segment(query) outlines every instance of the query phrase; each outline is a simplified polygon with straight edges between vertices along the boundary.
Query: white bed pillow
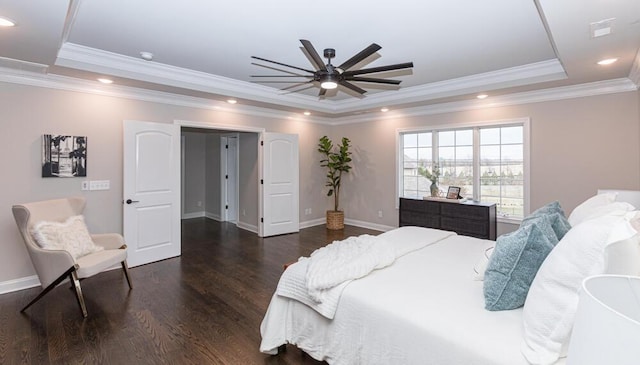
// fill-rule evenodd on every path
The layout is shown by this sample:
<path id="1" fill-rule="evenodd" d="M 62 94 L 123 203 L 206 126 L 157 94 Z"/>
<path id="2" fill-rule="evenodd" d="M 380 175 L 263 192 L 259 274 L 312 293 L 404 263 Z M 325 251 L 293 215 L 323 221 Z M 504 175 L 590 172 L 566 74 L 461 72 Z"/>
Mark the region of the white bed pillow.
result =
<path id="1" fill-rule="evenodd" d="M 605 248 L 616 240 L 629 239 L 631 234 L 629 221 L 637 213 L 614 212 L 595 219 L 586 221 L 572 228 L 554 248 L 543 263 L 534 279 L 525 302 L 523 313 L 524 330 L 522 352 L 531 364 L 552 364 L 560 357 L 565 356 L 578 304 L 578 294 L 582 281 L 589 276 L 604 273 L 606 269 L 605 258 Z"/>
<path id="2" fill-rule="evenodd" d="M 495 246 L 491 246 L 491 247 L 486 248 L 481 257 L 474 266 L 473 280 L 479 281 L 483 281 L 486 269 L 490 258 L 494 252 Z"/>
<path id="3" fill-rule="evenodd" d="M 640 276 L 640 235 L 637 234 L 632 237 L 609 244 L 605 250 L 605 274 L 618 275 L 623 275 Z"/>
<path id="4" fill-rule="evenodd" d="M 640 276 L 640 235 L 637 233 L 640 228 L 640 212 L 636 211 L 625 215 L 629 224 L 620 226 L 610 234 L 604 254 L 605 266 L 605 274 Z"/>
<path id="5" fill-rule="evenodd" d="M 96 245 L 92 240 L 85 223 L 82 215 L 69 217 L 65 222 L 58 222 L 42 221 L 35 224 L 32 229 L 32 234 L 37 244 L 44 249 L 53 250 L 64 250 L 70 253 L 73 258 L 76 259 L 91 253 L 103 250 L 104 248 Z"/>
<path id="6" fill-rule="evenodd" d="M 568 220 L 572 227 L 586 220 L 590 216 L 594 214 L 594 210 L 607 205 L 614 202 L 617 196 L 617 193 L 613 192 L 598 194 L 588 199 L 576 207 L 571 213 L 568 218 Z"/>

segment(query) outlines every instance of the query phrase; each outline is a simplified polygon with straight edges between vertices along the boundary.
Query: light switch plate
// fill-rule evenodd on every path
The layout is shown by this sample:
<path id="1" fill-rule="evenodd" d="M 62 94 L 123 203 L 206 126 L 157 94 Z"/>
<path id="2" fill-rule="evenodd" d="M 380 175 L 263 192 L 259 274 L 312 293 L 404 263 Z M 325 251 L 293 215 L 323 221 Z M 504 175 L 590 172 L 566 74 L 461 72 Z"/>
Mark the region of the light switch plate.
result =
<path id="1" fill-rule="evenodd" d="M 95 181 L 90 181 L 90 190 L 94 191 L 95 190 L 109 190 L 110 188 L 110 181 L 108 180 L 97 180 Z"/>

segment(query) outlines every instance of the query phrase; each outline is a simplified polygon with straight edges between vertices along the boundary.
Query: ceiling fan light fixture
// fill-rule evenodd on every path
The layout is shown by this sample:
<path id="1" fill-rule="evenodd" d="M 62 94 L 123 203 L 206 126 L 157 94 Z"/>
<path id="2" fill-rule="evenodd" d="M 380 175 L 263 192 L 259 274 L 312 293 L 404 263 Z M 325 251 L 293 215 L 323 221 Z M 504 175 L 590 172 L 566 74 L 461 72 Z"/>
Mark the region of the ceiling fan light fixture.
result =
<path id="1" fill-rule="evenodd" d="M 366 68 L 356 67 L 382 48 L 377 44 L 373 43 L 341 64 L 335 66 L 330 62 L 336 55 L 335 49 L 330 48 L 324 49 L 324 56 L 327 60 L 326 64 L 309 40 L 300 39 L 303 51 L 314 68 L 308 69 L 255 56 L 250 58 L 284 67 L 290 68 L 298 71 L 289 71 L 271 66 L 254 63 L 255 65 L 287 73 L 287 75 L 254 75 L 250 77 L 260 77 L 262 81 L 251 81 L 259 83 L 293 83 L 279 90 L 292 90 L 289 92 L 299 92 L 314 87 L 321 88 L 317 96 L 321 99 L 327 97 L 335 96 L 337 92 L 327 93 L 327 90 L 337 90 L 340 86 L 344 92 L 364 97 L 366 91 L 359 83 L 372 84 L 399 85 L 402 80 L 391 80 L 379 77 L 370 77 L 369 74 L 408 69 L 413 68 L 413 62 L 408 62 L 383 66 Z M 308 80 L 295 82 L 263 79 L 271 77 L 294 77 L 305 78 Z"/>
<path id="2" fill-rule="evenodd" d="M 325 81 L 321 83 L 321 87 L 324 89 L 328 89 L 328 90 L 337 88 L 338 84 L 336 82 L 332 81 Z"/>
<path id="3" fill-rule="evenodd" d="M 327 75 L 321 82 L 321 88 L 329 90 L 337 88 L 338 84 L 336 78 L 330 75 Z"/>

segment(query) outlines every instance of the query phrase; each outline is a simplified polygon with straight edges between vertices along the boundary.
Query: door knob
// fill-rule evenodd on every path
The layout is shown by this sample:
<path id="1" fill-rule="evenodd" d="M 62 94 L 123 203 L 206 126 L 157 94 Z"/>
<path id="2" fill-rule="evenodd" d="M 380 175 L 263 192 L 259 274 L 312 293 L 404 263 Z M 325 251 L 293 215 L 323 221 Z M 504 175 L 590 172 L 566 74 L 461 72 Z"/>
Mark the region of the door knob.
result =
<path id="1" fill-rule="evenodd" d="M 136 203 L 140 201 L 128 199 L 125 201 L 128 205 L 129 204 Z"/>

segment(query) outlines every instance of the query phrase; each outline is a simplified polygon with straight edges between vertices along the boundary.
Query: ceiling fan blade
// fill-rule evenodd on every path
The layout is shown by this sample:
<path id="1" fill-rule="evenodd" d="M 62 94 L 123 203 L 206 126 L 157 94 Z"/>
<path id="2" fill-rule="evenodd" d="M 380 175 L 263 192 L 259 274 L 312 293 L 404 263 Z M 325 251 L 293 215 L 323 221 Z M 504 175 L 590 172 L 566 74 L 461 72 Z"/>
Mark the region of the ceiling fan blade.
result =
<path id="1" fill-rule="evenodd" d="M 345 71 L 352 67 L 359 62 L 363 60 L 382 48 L 378 45 L 374 43 L 369 46 L 343 63 L 337 67 Z"/>
<path id="2" fill-rule="evenodd" d="M 299 92 L 310 89 L 316 86 L 313 85 L 312 85 L 299 89 L 295 90 L 291 90 L 287 92 L 279 94 L 282 95 L 290 94 L 292 93 Z M 283 90 L 285 89 L 280 89 Z"/>
<path id="3" fill-rule="evenodd" d="M 412 62 L 408 62 L 406 63 L 396 64 L 384 66 L 368 68 L 357 70 L 351 71 L 347 71 L 342 74 L 345 77 L 364 74 L 381 72 L 401 69 L 410 68 L 414 67 Z"/>
<path id="4" fill-rule="evenodd" d="M 275 77 L 278 78 L 288 78 L 292 77 L 303 78 L 313 78 L 313 76 L 311 75 L 250 75 L 250 77 L 261 78 Z"/>
<path id="5" fill-rule="evenodd" d="M 258 60 L 275 64 L 282 66 L 288 67 L 299 70 L 303 71 L 314 74 L 314 71 L 309 70 L 305 69 L 295 66 L 289 65 L 275 61 L 273 61 L 266 59 L 254 56 L 252 56 L 250 57 Z"/>
<path id="6" fill-rule="evenodd" d="M 305 76 L 307 75 L 302 75 L 298 73 L 292 71 L 274 67 L 266 65 L 264 65 L 257 63 L 253 62 L 250 64 L 254 65 L 272 70 L 273 70 L 285 73 L 292 75 L 301 76 Z"/>
<path id="7" fill-rule="evenodd" d="M 348 81 L 363 82 L 378 83 L 382 84 L 386 84 L 399 85 L 401 82 L 401 80 L 384 79 L 380 78 L 357 77 L 356 77 L 347 77 L 344 79 Z"/>
<path id="8" fill-rule="evenodd" d="M 327 71 L 326 67 L 324 63 L 324 62 L 315 49 L 311 43 L 307 40 L 303 40 L 301 39 L 300 41 L 302 44 L 307 53 L 311 58 L 313 64 L 317 71 L 318 70 Z"/>
<path id="9" fill-rule="evenodd" d="M 339 84 L 360 94 L 365 94 L 366 92 L 367 91 L 347 81 L 343 80 L 342 80 L 338 82 L 340 83 Z"/>
<path id="10" fill-rule="evenodd" d="M 268 80 L 260 81 L 253 81 L 252 79 L 251 83 L 272 84 L 270 83 L 287 83 L 285 84 L 297 83 L 294 81 L 281 81 L 283 80 L 277 81 L 272 81 Z"/>
<path id="11" fill-rule="evenodd" d="M 282 91 L 284 91 L 288 90 L 293 89 L 300 86 L 309 84 L 313 82 L 313 80 L 309 80 L 311 81 L 302 82 L 291 85 L 287 87 L 279 89 Z M 291 92 L 293 92 L 297 91 L 295 90 Z M 303 88 L 302 90 L 304 90 Z"/>

